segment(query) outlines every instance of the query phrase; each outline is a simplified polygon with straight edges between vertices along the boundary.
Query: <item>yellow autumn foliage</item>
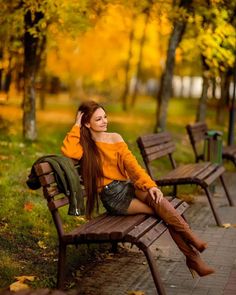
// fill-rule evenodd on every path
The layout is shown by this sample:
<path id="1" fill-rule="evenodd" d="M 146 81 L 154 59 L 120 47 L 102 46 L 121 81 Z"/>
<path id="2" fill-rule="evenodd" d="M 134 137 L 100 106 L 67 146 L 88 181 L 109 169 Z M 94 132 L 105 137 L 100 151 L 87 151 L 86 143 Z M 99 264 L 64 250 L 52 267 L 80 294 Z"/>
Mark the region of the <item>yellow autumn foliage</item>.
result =
<path id="1" fill-rule="evenodd" d="M 98 82 L 114 77 L 118 82 L 122 83 L 124 76 L 124 65 L 127 59 L 129 44 L 129 34 L 132 27 L 132 17 L 133 11 L 128 7 L 116 4 L 110 4 L 105 12 L 97 21 L 95 25 L 79 35 L 74 37 L 62 31 L 58 31 L 57 27 L 52 25 L 49 29 L 50 40 L 47 58 L 47 69 L 51 74 L 56 75 L 67 81 L 71 81 L 83 77 Z M 157 76 L 161 74 L 163 62 L 165 59 L 168 39 L 162 37 L 170 33 L 171 27 L 167 15 L 163 12 L 159 20 L 151 14 L 147 28 L 147 32 L 146 41 L 144 47 L 144 58 L 142 66 L 145 68 L 149 68 L 155 71 Z M 141 34 L 144 24 L 144 14 L 139 14 L 135 21 L 133 52 L 131 63 L 131 71 L 135 72 L 136 66 L 138 59 Z"/>

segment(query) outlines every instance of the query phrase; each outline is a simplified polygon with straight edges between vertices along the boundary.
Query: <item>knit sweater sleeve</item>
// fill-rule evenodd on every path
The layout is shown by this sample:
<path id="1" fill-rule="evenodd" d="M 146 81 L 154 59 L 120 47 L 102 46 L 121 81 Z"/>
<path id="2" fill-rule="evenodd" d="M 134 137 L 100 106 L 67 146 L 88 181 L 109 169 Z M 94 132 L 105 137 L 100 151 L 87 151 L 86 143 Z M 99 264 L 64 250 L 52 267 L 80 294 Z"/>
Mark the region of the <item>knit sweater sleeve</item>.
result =
<path id="1" fill-rule="evenodd" d="M 146 191 L 152 187 L 157 187 L 156 183 L 154 182 L 145 170 L 139 164 L 135 157 L 131 152 L 125 142 L 122 142 L 122 147 L 119 151 L 119 166 L 121 170 L 123 173 L 127 173 L 129 177 L 134 184 L 135 187 L 143 191 Z"/>
<path id="2" fill-rule="evenodd" d="M 63 144 L 61 148 L 62 153 L 67 157 L 79 160 L 82 157 L 83 153 L 83 149 L 80 143 L 80 127 L 76 125 L 74 125 L 70 131 L 67 134 L 64 140 L 63 139 Z"/>

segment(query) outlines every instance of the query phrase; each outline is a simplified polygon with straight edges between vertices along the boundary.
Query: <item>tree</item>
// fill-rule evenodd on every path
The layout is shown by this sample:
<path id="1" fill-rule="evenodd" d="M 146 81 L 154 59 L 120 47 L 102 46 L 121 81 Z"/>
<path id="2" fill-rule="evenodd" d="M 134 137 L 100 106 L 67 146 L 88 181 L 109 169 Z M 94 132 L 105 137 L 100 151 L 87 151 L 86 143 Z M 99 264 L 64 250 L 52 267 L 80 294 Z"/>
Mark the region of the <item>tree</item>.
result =
<path id="1" fill-rule="evenodd" d="M 233 25 L 233 21 L 235 18 L 236 5 L 235 1 L 229 2 L 220 0 L 216 2 L 212 0 L 202 1 L 195 7 L 195 27 L 197 32 L 196 43 L 199 47 L 203 62 L 203 89 L 202 96 L 199 103 L 196 121 L 204 121 L 206 116 L 206 112 L 202 113 L 202 109 L 206 110 L 207 96 L 207 92 L 210 80 L 214 80 L 219 76 L 221 79 L 221 96 L 217 104 L 217 121 L 222 124 L 223 120 L 225 107 L 229 102 L 229 84 L 232 74 L 232 70 L 235 58 L 235 25 Z"/>
<path id="2" fill-rule="evenodd" d="M 133 13 L 132 18 L 132 25 L 130 29 L 129 36 L 129 45 L 127 58 L 125 66 L 125 76 L 124 89 L 121 98 L 122 104 L 122 108 L 125 112 L 127 109 L 127 99 L 129 92 L 130 74 L 131 61 L 133 52 L 134 34 L 135 25 L 135 21 L 137 16 L 136 13 Z"/>
<path id="3" fill-rule="evenodd" d="M 137 67 L 135 81 L 134 87 L 131 99 L 131 106 L 133 107 L 135 103 L 137 95 L 138 89 L 138 85 L 141 73 L 141 70 L 143 58 L 143 54 L 144 46 L 146 39 L 147 25 L 148 25 L 152 3 L 149 3 L 149 6 L 146 7 L 143 12 L 145 17 L 142 33 L 140 40 L 139 49 L 139 53 Z"/>
<path id="4" fill-rule="evenodd" d="M 34 12 L 30 9 L 26 9 L 24 19 L 25 28 L 24 39 L 24 88 L 23 111 L 23 134 L 25 139 L 35 140 L 37 136 L 36 126 L 35 111 L 35 102 L 36 98 L 35 93 L 35 83 L 36 77 L 40 62 L 41 54 L 39 51 L 40 47 L 40 42 L 44 42 L 44 38 L 38 34 L 33 34 L 29 29 L 37 29 L 40 23 L 44 18 L 44 14 L 39 10 Z"/>
<path id="5" fill-rule="evenodd" d="M 176 49 L 180 42 L 184 33 L 186 27 L 187 19 L 187 13 L 191 8 L 192 0 L 181 0 L 177 8 L 179 9 L 176 17 L 173 24 L 173 29 L 172 33 L 170 37 L 168 49 L 167 54 L 166 63 L 164 72 L 162 76 L 160 90 L 157 98 L 158 104 L 157 102 L 158 107 L 156 121 L 155 132 L 162 131 L 165 129 L 166 125 L 167 113 L 169 100 L 171 96 L 172 90 L 172 80 L 175 62 L 175 55 Z"/>

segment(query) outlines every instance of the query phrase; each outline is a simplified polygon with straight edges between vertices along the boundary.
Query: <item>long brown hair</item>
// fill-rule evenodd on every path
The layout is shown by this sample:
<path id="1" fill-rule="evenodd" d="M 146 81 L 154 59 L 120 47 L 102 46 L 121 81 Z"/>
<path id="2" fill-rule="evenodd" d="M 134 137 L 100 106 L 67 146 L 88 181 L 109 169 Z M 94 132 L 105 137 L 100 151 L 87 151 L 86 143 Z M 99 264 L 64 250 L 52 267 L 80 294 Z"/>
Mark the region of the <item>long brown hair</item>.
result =
<path id="1" fill-rule="evenodd" d="M 83 148 L 83 155 L 81 161 L 81 172 L 85 188 L 87 198 L 86 213 L 88 217 L 90 217 L 96 205 L 96 208 L 98 212 L 98 186 L 101 185 L 101 179 L 103 175 L 101 161 L 101 157 L 95 142 L 92 138 L 90 130 L 84 124 L 89 123 L 92 116 L 95 111 L 99 108 L 104 108 L 97 103 L 93 101 L 88 101 L 83 103 L 79 106 L 78 111 L 81 111 L 83 114 L 81 122 L 81 129 L 80 133 L 81 135 L 80 142 Z"/>

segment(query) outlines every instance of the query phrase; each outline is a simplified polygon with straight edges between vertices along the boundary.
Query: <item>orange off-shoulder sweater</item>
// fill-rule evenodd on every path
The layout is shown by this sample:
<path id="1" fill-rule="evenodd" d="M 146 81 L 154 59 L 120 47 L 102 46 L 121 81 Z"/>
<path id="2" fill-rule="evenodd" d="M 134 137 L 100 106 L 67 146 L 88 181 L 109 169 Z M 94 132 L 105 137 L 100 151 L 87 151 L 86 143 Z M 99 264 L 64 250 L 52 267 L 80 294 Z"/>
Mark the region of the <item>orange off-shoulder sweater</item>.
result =
<path id="1" fill-rule="evenodd" d="M 101 157 L 104 178 L 102 180 L 103 187 L 104 186 L 115 180 L 125 181 L 130 179 L 136 188 L 145 191 L 152 187 L 157 186 L 156 184 L 150 177 L 146 172 L 138 163 L 136 159 L 128 148 L 127 144 L 122 141 L 114 143 L 96 142 L 97 147 L 98 147 Z M 61 149 L 62 153 L 67 157 L 79 160 L 83 155 L 83 149 L 80 143 L 80 126 L 74 125 L 70 131 L 66 136 L 63 142 Z"/>

